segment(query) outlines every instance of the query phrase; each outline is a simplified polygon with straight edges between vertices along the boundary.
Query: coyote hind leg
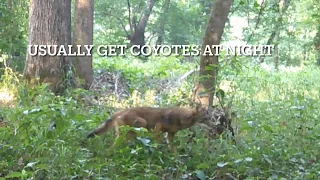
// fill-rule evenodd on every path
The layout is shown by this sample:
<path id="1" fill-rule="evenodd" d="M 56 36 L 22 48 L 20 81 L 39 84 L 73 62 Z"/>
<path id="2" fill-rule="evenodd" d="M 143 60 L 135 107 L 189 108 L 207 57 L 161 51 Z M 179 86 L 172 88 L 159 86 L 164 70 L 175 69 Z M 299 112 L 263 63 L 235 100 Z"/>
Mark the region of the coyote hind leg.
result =
<path id="1" fill-rule="evenodd" d="M 161 124 L 157 123 L 159 124 L 156 124 L 154 131 L 154 136 L 155 140 L 159 145 L 161 143 L 160 132 L 161 134 L 162 128 Z"/>

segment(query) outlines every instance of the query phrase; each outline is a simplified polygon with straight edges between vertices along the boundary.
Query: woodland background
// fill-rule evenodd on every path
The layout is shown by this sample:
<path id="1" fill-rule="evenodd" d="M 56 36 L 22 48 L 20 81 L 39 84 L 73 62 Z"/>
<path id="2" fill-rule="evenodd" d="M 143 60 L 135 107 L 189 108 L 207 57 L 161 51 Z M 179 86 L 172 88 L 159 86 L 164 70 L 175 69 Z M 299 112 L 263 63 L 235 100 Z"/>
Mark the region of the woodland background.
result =
<path id="1" fill-rule="evenodd" d="M 320 175 L 319 131 L 320 103 L 320 2 L 315 0 L 214 0 L 128 0 L 124 1 L 108 0 L 51 0 L 1 0 L 0 6 L 0 179 L 202 179 L 318 179 Z M 200 96 L 198 90 L 213 88 L 203 100 L 213 106 L 221 106 L 220 97 L 224 104 L 232 103 L 232 108 L 238 114 L 232 123 L 236 133 L 237 145 L 232 144 L 227 135 L 217 139 L 208 139 L 200 128 L 196 128 L 195 138 L 189 143 L 189 130 L 180 131 L 174 141 L 179 153 L 178 157 L 169 154 L 165 146 L 158 148 L 153 142 L 152 135 L 144 131 L 136 131 L 141 137 L 128 143 L 122 143 L 123 137 L 115 148 L 109 148 L 114 139 L 112 132 L 104 136 L 90 140 L 85 139 L 87 133 L 120 108 L 139 106 L 190 106 L 195 100 L 191 97 Z M 270 44 L 276 47 L 272 57 L 247 57 L 241 56 L 227 57 L 223 54 L 218 57 L 185 57 L 179 56 L 161 57 L 132 57 L 127 52 L 125 57 L 100 57 L 95 54 L 91 57 L 84 57 L 71 59 L 64 57 L 31 57 L 26 54 L 26 45 L 39 43 L 76 44 L 91 44 L 95 46 L 113 44 L 151 44 L 177 44 L 181 45 L 222 44 L 230 45 L 241 44 Z M 125 127 L 121 131 L 127 131 L 131 128 Z M 204 75 L 208 79 L 200 81 Z M 218 38 L 213 38 L 216 32 Z"/>

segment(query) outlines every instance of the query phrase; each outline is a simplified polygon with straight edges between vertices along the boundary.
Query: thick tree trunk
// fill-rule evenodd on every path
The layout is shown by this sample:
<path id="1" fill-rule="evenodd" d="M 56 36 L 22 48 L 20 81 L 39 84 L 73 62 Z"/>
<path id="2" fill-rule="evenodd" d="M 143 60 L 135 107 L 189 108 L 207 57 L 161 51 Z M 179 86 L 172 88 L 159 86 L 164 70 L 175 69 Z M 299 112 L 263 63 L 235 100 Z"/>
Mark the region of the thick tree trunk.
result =
<path id="1" fill-rule="evenodd" d="M 169 8 L 170 2 L 170 0 L 166 0 L 164 3 L 163 8 L 162 6 L 163 11 L 162 15 L 161 13 L 160 21 L 158 36 L 156 44 L 159 45 L 161 45 L 163 43 L 164 39 L 165 29 L 165 25 L 167 14 Z"/>
<path id="2" fill-rule="evenodd" d="M 219 45 L 221 40 L 225 25 L 226 21 L 227 21 L 230 10 L 234 0 L 216 0 L 213 8 L 211 12 L 211 16 L 208 25 L 203 39 L 202 46 L 200 62 L 200 76 L 199 83 L 195 89 L 194 94 L 194 101 L 202 104 L 211 106 L 213 102 L 213 96 L 215 89 L 215 83 L 216 77 L 218 70 L 217 66 L 218 64 L 218 56 L 203 55 L 206 46 Z M 215 52 L 215 49 L 212 51 Z"/>
<path id="3" fill-rule="evenodd" d="M 28 45 L 64 45 L 66 46 L 71 44 L 71 35 L 70 31 L 71 27 L 71 0 L 30 0 L 29 15 L 29 30 Z M 65 87 L 62 82 L 65 74 L 65 68 L 68 63 L 68 56 L 32 56 L 27 53 L 24 72 L 24 76 L 31 86 L 33 86 L 39 83 L 48 83 L 50 89 L 55 93 L 60 93 L 64 91 Z"/>
<path id="4" fill-rule="evenodd" d="M 94 5 L 94 0 L 76 0 L 75 3 L 74 27 L 73 42 L 74 46 L 81 45 L 82 49 L 81 48 L 81 53 L 86 52 L 86 49 L 82 45 L 93 45 L 93 27 Z M 79 56 L 73 58 L 73 64 L 75 69 L 75 73 L 77 82 L 77 85 L 86 89 L 89 89 L 93 82 L 92 56 Z"/>
<path id="5" fill-rule="evenodd" d="M 155 4 L 155 0 L 148 0 L 147 3 L 146 11 L 145 12 L 142 16 L 138 24 L 134 29 L 133 35 L 132 33 L 130 37 L 129 38 L 131 47 L 133 45 L 138 45 L 142 46 L 145 45 L 145 35 L 144 37 L 146 27 L 151 13 L 154 5 Z"/>

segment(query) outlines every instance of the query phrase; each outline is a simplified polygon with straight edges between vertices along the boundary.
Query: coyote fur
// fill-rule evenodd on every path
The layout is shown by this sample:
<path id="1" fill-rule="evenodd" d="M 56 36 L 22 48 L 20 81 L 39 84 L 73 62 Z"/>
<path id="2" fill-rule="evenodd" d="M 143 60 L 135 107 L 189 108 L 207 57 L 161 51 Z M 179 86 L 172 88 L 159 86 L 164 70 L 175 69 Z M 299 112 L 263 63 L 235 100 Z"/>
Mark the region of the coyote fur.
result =
<path id="1" fill-rule="evenodd" d="M 176 153 L 176 150 L 173 145 L 173 139 L 175 134 L 180 130 L 189 128 L 195 125 L 200 125 L 203 127 L 207 127 L 202 123 L 207 120 L 208 116 L 207 107 L 198 106 L 193 108 L 171 107 L 164 108 L 144 107 L 136 107 L 123 110 L 117 112 L 113 114 L 110 118 L 103 122 L 100 126 L 89 133 L 87 137 L 88 138 L 94 137 L 96 135 L 100 135 L 114 128 L 115 130 L 116 138 L 119 138 L 120 126 L 127 125 L 138 128 L 141 127 L 154 132 L 155 140 L 160 143 L 160 132 L 167 133 L 166 139 L 170 150 Z M 209 127 L 206 128 L 210 129 Z"/>

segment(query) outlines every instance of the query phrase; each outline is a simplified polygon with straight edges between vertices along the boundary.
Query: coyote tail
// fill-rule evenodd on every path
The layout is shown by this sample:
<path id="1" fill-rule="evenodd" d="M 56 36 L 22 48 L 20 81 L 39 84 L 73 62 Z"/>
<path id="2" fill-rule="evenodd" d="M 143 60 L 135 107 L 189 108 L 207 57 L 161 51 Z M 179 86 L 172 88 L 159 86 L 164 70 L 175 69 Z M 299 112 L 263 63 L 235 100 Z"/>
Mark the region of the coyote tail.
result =
<path id="1" fill-rule="evenodd" d="M 111 118 L 108 119 L 102 123 L 99 127 L 90 132 L 87 136 L 87 138 L 92 138 L 96 135 L 100 135 L 108 131 L 113 128 L 113 122 Z"/>

